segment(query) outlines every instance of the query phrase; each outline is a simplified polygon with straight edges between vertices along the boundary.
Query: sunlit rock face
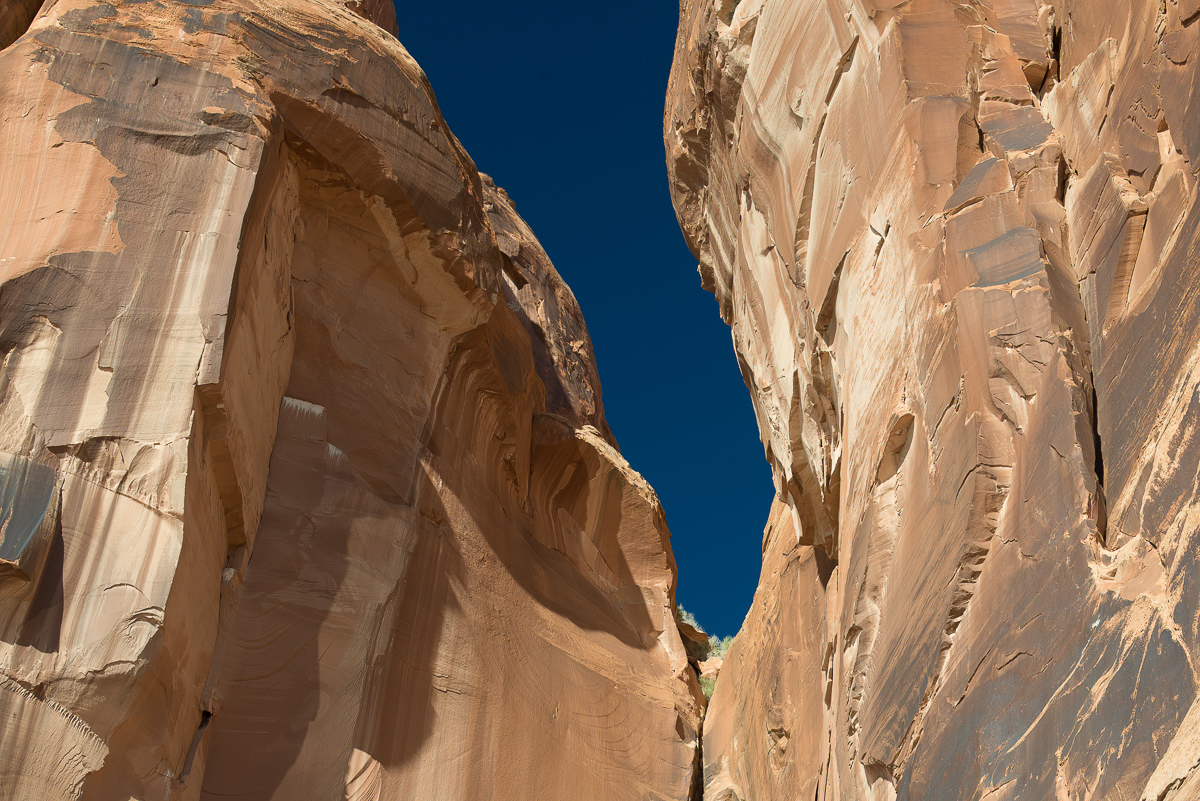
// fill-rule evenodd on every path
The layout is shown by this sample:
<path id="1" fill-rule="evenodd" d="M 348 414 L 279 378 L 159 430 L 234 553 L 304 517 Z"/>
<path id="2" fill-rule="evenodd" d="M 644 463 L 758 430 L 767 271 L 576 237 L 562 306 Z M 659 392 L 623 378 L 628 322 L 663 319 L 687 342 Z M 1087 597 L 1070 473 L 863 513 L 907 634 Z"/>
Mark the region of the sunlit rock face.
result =
<path id="1" fill-rule="evenodd" d="M 604 421 L 594 357 L 577 303 L 504 193 L 478 172 L 442 120 L 424 75 L 390 33 L 392 3 L 279 2 L 114 3 L 56 0 L 0 56 L 0 571 L 0 797 L 15 799 L 686 799 L 692 787 L 700 698 L 672 614 L 676 566 L 656 495 L 620 455 Z"/>
<path id="2" fill-rule="evenodd" d="M 763 540 L 764 567 L 754 606 L 722 670 L 704 728 L 706 799 L 1180 799 L 1200 797 L 1200 706 L 1196 706 L 1200 573 L 1196 560 L 1200 453 L 1200 280 L 1196 272 L 1198 210 L 1193 159 L 1200 155 L 1200 122 L 1195 103 L 1200 37 L 1197 2 L 872 0 L 689 0 L 684 4 L 664 124 L 671 184 L 679 217 L 732 334 L 779 494 Z"/>

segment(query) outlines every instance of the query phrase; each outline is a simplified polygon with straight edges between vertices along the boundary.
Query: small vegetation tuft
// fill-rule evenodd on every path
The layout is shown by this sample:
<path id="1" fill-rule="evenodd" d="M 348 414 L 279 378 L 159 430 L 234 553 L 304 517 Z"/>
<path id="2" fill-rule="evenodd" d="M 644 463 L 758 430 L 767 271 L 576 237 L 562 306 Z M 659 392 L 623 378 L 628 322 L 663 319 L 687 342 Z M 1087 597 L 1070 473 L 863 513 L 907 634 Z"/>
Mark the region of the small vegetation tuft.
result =
<path id="1" fill-rule="evenodd" d="M 734 641 L 734 636 L 719 637 L 708 634 L 692 614 L 687 611 L 681 604 L 676 606 L 676 619 L 681 623 L 692 627 L 708 638 L 703 644 L 684 638 L 689 657 L 697 662 L 702 662 L 715 657 L 724 659 Z M 715 685 L 715 679 L 707 678 L 700 678 L 700 685 L 706 698 L 711 698 Z"/>
<path id="2" fill-rule="evenodd" d="M 709 648 L 708 653 L 708 658 L 717 657 L 724 659 L 733 643 L 734 637 L 732 635 L 720 638 L 710 635 L 708 644 Z"/>
<path id="3" fill-rule="evenodd" d="M 676 619 L 680 622 L 691 626 L 699 631 L 704 631 L 694 616 L 683 607 L 681 603 L 676 605 Z"/>
<path id="4" fill-rule="evenodd" d="M 679 622 L 690 626 L 708 637 L 706 644 L 702 646 L 689 641 L 689 656 L 699 661 L 715 657 L 724 658 L 733 642 L 734 636 L 727 636 L 723 638 L 711 635 L 699 624 L 695 617 L 680 604 L 676 605 L 676 618 Z M 694 653 L 692 649 L 693 645 L 697 646 Z"/>

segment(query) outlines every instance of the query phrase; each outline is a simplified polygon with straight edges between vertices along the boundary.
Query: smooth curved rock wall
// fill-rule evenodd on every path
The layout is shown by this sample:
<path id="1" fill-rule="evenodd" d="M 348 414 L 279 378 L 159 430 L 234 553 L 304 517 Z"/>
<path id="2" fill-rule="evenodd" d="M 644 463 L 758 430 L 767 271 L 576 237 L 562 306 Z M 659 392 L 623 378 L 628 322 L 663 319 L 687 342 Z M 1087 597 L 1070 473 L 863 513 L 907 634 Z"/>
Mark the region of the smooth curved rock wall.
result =
<path id="1" fill-rule="evenodd" d="M 692 787 L 701 699 L 673 618 L 675 569 L 663 513 L 653 492 L 620 456 L 605 422 L 591 343 L 575 300 L 504 193 L 478 172 L 444 123 L 423 73 L 385 28 L 396 26 L 390 3 L 102 3 L 56 0 L 0 58 L 0 502 L 0 798 L 65 798 L 487 799 L 511 797 L 685 799 Z"/>

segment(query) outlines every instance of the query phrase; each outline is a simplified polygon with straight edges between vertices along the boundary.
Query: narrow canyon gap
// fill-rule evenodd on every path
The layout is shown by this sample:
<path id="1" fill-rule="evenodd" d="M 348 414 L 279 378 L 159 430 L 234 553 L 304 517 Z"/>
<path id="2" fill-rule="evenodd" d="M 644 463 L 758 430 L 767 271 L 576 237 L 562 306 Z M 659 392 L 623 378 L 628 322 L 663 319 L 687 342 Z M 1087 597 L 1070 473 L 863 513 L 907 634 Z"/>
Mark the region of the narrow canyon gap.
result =
<path id="1" fill-rule="evenodd" d="M 1200 797 L 1200 713 L 1196 700 L 1200 599 L 1196 561 L 1200 401 L 1196 194 L 1198 1 L 1040 0 L 684 0 L 664 122 L 668 175 L 680 222 L 732 335 L 775 481 L 757 597 L 706 706 L 675 610 L 676 566 L 657 496 L 618 452 L 604 416 L 593 349 L 577 303 L 505 193 L 479 171 L 447 128 L 423 73 L 398 42 L 389 3 L 326 0 L 19 4 L 2 0 L 0 49 L 0 798 L 89 799 L 759 799 L 1188 799 Z"/>
<path id="2" fill-rule="evenodd" d="M 715 312 L 715 299 L 694 279 L 695 261 L 679 228 L 665 177 L 660 129 L 679 8 L 669 0 L 641 5 L 636 24 L 621 28 L 621 58 L 612 58 L 614 38 L 588 5 L 526 0 L 514 5 L 475 0 L 457 0 L 452 4 L 397 4 L 400 40 L 428 74 L 444 117 L 476 163 L 506 189 L 575 294 L 586 317 L 603 383 L 605 413 L 624 455 L 653 486 L 666 511 L 680 577 L 676 599 L 715 635 L 734 635 L 748 612 L 761 567 L 760 537 L 774 491 L 746 389 L 730 347 L 730 332 Z"/>

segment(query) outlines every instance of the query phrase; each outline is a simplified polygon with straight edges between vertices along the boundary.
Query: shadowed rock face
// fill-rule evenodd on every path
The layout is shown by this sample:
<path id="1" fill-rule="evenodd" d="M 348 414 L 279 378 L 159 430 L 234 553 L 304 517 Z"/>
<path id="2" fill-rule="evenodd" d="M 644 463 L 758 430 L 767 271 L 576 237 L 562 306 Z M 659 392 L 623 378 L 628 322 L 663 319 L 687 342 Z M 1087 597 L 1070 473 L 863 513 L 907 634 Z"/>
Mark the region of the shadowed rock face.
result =
<path id="1" fill-rule="evenodd" d="M 1200 580 L 1195 558 L 1200 464 L 1200 284 L 1195 271 L 1199 216 L 1193 160 L 1200 154 L 1200 121 L 1195 108 L 1200 6 L 1191 1 L 1017 0 L 827 0 L 684 2 L 664 125 L 671 185 L 679 218 L 732 333 L 779 495 L 763 540 L 764 568 L 754 606 L 724 666 L 704 725 L 706 799 L 1179 799 L 1200 797 L 1200 708 L 1196 701 Z"/>
<path id="2" fill-rule="evenodd" d="M 675 568 L 664 518 L 654 493 L 618 453 L 604 418 L 592 348 L 577 303 L 504 193 L 478 172 L 443 122 L 423 73 L 391 35 L 391 3 L 97 3 L 57 0 L 0 57 L 0 504 L 0 798 L 302 799 L 686 798 L 692 786 L 700 699 L 672 614 Z"/>
<path id="3" fill-rule="evenodd" d="M 41 4 L 40 0 L 4 0 L 0 5 L 0 48 L 5 48 L 26 31 L 40 8 Z"/>

